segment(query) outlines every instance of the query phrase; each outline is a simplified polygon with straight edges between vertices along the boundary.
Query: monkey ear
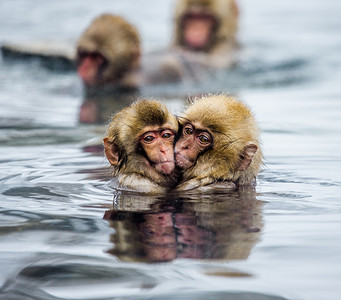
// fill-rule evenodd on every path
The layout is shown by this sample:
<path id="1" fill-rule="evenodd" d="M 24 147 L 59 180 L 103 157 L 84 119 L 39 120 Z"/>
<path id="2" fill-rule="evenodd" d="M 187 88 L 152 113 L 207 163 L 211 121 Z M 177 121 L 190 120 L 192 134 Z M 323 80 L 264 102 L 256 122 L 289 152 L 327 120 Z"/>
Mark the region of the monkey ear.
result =
<path id="1" fill-rule="evenodd" d="M 241 160 L 237 170 L 239 171 L 243 171 L 247 169 L 251 163 L 255 154 L 256 153 L 258 148 L 257 145 L 251 142 L 249 142 L 245 147 L 243 152 L 240 156 L 240 158 Z"/>
<path id="2" fill-rule="evenodd" d="M 115 166 L 118 165 L 119 159 L 119 151 L 117 146 L 109 141 L 108 138 L 104 138 L 103 141 L 105 153 L 107 157 L 107 158 L 111 164 L 111 165 Z"/>

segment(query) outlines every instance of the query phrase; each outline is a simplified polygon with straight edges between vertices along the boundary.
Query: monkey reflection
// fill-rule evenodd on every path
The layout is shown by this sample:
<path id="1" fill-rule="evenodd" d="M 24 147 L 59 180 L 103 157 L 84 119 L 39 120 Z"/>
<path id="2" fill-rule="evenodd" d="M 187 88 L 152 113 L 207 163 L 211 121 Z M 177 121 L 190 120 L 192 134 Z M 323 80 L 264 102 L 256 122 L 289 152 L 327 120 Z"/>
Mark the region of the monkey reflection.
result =
<path id="1" fill-rule="evenodd" d="M 178 213 L 174 214 L 174 220 L 175 226 L 177 230 L 177 239 L 179 247 L 178 258 L 190 258 L 197 259 L 204 258 L 211 249 L 211 245 L 215 238 L 213 231 L 204 228 L 198 225 L 198 219 L 195 214 L 191 212 L 187 213 Z"/>
<path id="2" fill-rule="evenodd" d="M 84 94 L 84 98 L 79 110 L 79 114 L 78 119 L 80 123 L 85 124 L 107 124 L 113 114 L 128 106 L 134 102 L 139 95 L 139 91 L 136 89 L 120 89 L 118 88 L 109 92 L 93 93 L 89 92 L 89 91 Z"/>
<path id="3" fill-rule="evenodd" d="M 162 213 L 151 214 L 147 214 L 143 215 L 143 221 L 137 225 L 137 229 L 139 233 L 139 239 L 144 245 L 147 260 L 159 261 L 163 261 L 170 260 L 175 258 L 176 252 L 176 237 L 175 230 L 173 226 L 172 214 L 169 212 L 160 212 Z"/>
<path id="4" fill-rule="evenodd" d="M 116 201 L 117 207 L 106 212 L 104 218 L 108 220 L 111 226 L 115 229 L 115 233 L 110 237 L 115 246 L 108 252 L 125 261 L 162 262 L 171 261 L 177 258 L 204 259 L 216 259 L 233 260 L 247 259 L 251 250 L 259 239 L 262 226 L 262 203 L 255 199 L 255 192 L 251 189 L 243 189 L 243 190 L 226 194 L 213 194 L 208 198 L 203 197 L 189 198 L 149 198 L 135 195 L 121 194 Z"/>

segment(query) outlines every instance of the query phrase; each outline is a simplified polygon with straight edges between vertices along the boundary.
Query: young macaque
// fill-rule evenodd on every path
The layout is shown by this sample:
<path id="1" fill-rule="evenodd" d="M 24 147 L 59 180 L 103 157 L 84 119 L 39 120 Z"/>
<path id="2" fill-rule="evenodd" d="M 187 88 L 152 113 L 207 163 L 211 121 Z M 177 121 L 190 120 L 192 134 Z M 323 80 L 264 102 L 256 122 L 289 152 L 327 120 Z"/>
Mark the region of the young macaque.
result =
<path id="1" fill-rule="evenodd" d="M 195 188 L 208 186 L 206 189 L 218 187 L 234 188 L 254 182 L 257 175 L 262 164 L 262 152 L 260 148 L 259 134 L 259 130 L 254 117 L 247 106 L 232 97 L 224 95 L 213 95 L 198 99 L 191 104 L 179 120 L 180 124 L 180 137 L 175 146 L 176 166 L 182 170 L 182 178 L 177 188 L 179 190 L 190 190 Z"/>
<path id="2" fill-rule="evenodd" d="M 174 46 L 183 50 L 189 53 L 197 53 L 198 58 L 206 63 L 219 68 L 229 66 L 233 63 L 232 54 L 237 45 L 236 40 L 236 34 L 238 26 L 239 11 L 235 0 L 180 0 L 176 3 L 175 22 Z"/>
<path id="3" fill-rule="evenodd" d="M 140 39 L 136 28 L 130 24 L 121 17 L 109 14 L 103 14 L 95 19 L 80 37 L 77 46 L 77 71 L 86 86 L 94 87 L 109 84 L 117 84 L 127 86 L 135 86 L 134 79 L 132 75 L 139 68 L 140 60 Z"/>
<path id="4" fill-rule="evenodd" d="M 107 134 L 103 141 L 106 155 L 110 163 L 114 168 L 114 175 L 117 176 L 119 187 L 146 193 L 163 193 L 176 184 L 174 152 L 175 135 L 178 129 L 178 123 L 175 117 L 169 112 L 164 104 L 154 100 L 142 100 L 136 102 L 120 111 L 113 117 L 108 129 Z"/>
<path id="5" fill-rule="evenodd" d="M 160 53 L 149 55 L 141 55 L 141 48 L 139 35 L 136 28 L 121 17 L 109 14 L 103 14 L 98 17 L 92 22 L 79 39 L 77 47 L 77 70 L 79 75 L 87 89 L 93 91 L 97 94 L 99 93 L 95 88 L 100 88 L 100 94 L 106 91 L 112 92 L 112 87 L 116 87 L 115 92 L 120 91 L 124 92 L 128 89 L 138 89 L 145 85 L 180 81 L 182 76 L 181 72 L 181 68 L 176 58 L 168 53 Z"/>

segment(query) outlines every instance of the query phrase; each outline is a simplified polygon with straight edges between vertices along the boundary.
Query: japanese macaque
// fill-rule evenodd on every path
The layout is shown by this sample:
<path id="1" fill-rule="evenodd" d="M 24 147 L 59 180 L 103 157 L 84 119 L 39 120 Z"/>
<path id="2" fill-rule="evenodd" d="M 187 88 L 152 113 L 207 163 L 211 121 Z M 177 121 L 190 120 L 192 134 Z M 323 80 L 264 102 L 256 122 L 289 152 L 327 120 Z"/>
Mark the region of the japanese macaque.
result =
<path id="1" fill-rule="evenodd" d="M 77 71 L 86 86 L 100 86 L 106 84 L 119 84 L 127 86 L 135 86 L 133 75 L 135 70 L 139 68 L 140 60 L 140 40 L 139 35 L 135 27 L 127 22 L 121 17 L 109 14 L 103 14 L 95 19 L 80 37 L 77 46 Z"/>
<path id="2" fill-rule="evenodd" d="M 232 63 L 229 55 L 236 47 L 236 35 L 238 27 L 239 11 L 235 0 L 178 0 L 175 13 L 175 22 L 174 43 L 175 47 L 192 52 L 211 54 L 205 58 L 210 59 L 207 63 L 213 64 L 217 67 L 224 67 Z"/>
<path id="3" fill-rule="evenodd" d="M 121 17 L 109 14 L 103 14 L 98 17 L 92 22 L 79 39 L 77 47 L 77 68 L 78 74 L 87 88 L 98 94 L 96 87 L 100 87 L 100 94 L 103 94 L 103 86 L 107 92 L 111 93 L 114 86 L 119 92 L 131 89 L 138 89 L 145 85 L 180 81 L 182 76 L 181 71 L 181 66 L 177 58 L 167 52 L 165 53 L 155 53 L 151 55 L 141 55 L 141 45 L 139 35 L 137 29 L 131 24 Z"/>
<path id="4" fill-rule="evenodd" d="M 119 187 L 146 193 L 162 193 L 175 185 L 176 181 L 175 170 L 174 149 L 175 135 L 178 129 L 178 123 L 176 117 L 171 114 L 167 109 L 165 105 L 155 100 L 142 100 L 136 102 L 120 111 L 113 117 L 108 129 L 107 134 L 103 141 L 106 155 L 110 163 L 114 168 L 114 175 L 117 176 Z"/>
<path id="5" fill-rule="evenodd" d="M 180 119 L 180 137 L 175 146 L 176 165 L 182 170 L 182 179 L 178 186 L 178 190 L 188 190 L 204 186 L 233 188 L 254 182 L 262 164 L 262 152 L 260 148 L 259 134 L 259 130 L 254 117 L 247 106 L 232 97 L 224 95 L 213 95 L 198 99 L 191 104 Z"/>

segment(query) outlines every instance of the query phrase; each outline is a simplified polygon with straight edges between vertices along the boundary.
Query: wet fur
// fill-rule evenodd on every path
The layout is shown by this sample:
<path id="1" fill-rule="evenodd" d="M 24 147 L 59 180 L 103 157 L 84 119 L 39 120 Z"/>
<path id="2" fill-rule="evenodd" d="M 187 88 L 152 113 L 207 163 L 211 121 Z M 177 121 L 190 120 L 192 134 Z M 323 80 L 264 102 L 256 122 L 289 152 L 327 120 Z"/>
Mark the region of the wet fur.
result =
<path id="1" fill-rule="evenodd" d="M 253 115 L 247 106 L 233 98 L 225 95 L 214 95 L 198 99 L 192 103 L 184 113 L 183 119 L 180 118 L 180 124 L 183 125 L 188 121 L 200 123 L 203 127 L 208 128 L 213 134 L 213 147 L 206 151 L 198 157 L 194 165 L 182 173 L 182 181 L 178 188 L 181 189 L 188 189 L 213 183 L 226 181 L 231 182 L 238 186 L 252 183 L 255 179 L 261 167 L 263 157 L 259 137 L 259 130 Z M 258 148 L 254 156 L 250 165 L 243 171 L 237 170 L 243 157 L 245 146 L 251 143 L 256 144 Z"/>
<path id="2" fill-rule="evenodd" d="M 117 164 L 113 165 L 114 175 L 118 177 L 119 185 L 123 187 L 129 188 L 143 192 L 154 193 L 164 192 L 169 188 L 175 185 L 176 181 L 176 174 L 164 175 L 157 172 L 154 168 L 147 166 L 146 159 L 143 152 L 139 147 L 139 136 L 143 133 L 145 128 L 149 126 L 158 126 L 170 128 L 176 133 L 178 129 L 178 123 L 176 119 L 167 109 L 165 105 L 155 100 L 140 100 L 125 108 L 115 115 L 109 125 L 106 138 L 111 145 L 114 145 L 119 154 L 119 159 Z"/>

